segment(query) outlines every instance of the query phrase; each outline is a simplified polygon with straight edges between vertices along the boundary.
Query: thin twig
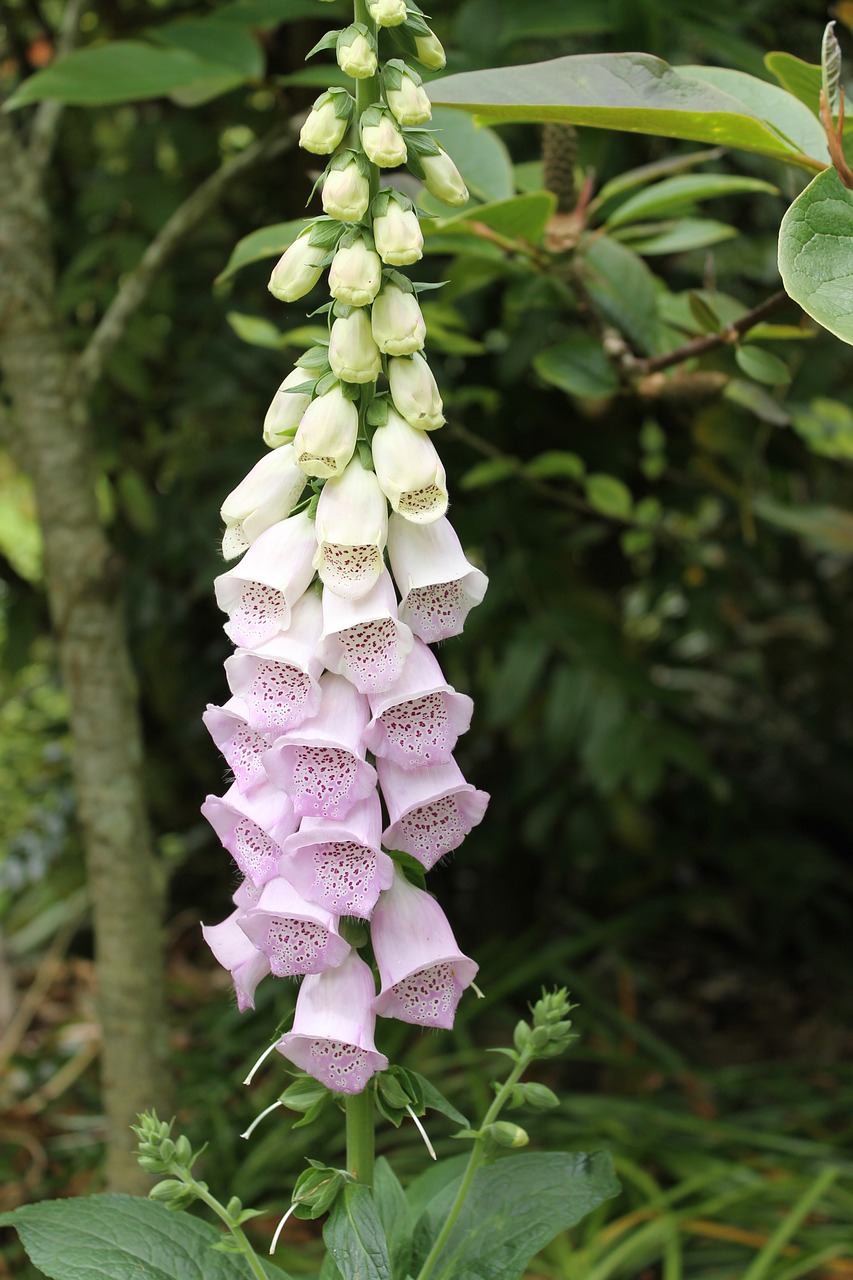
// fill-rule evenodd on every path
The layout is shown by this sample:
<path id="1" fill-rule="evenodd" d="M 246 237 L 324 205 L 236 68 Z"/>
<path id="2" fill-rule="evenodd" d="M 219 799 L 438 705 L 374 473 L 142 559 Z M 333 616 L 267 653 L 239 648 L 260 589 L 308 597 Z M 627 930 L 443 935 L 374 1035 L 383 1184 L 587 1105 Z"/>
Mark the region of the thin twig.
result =
<path id="1" fill-rule="evenodd" d="M 123 336 L 129 321 L 144 300 L 160 270 L 185 239 L 204 219 L 229 187 L 254 166 L 294 146 L 294 137 L 285 126 L 274 129 L 224 164 L 198 187 L 173 213 L 147 247 L 137 267 L 125 277 L 76 364 L 75 373 L 80 393 L 86 395 L 98 381 L 112 352 Z"/>
<path id="2" fill-rule="evenodd" d="M 735 321 L 715 333 L 696 338 L 671 352 L 652 358 L 629 358 L 624 362 L 630 374 L 642 376 L 661 371 L 707 353 L 723 345 L 734 343 L 749 330 L 789 299 L 784 290 L 780 290 Z"/>
<path id="3" fill-rule="evenodd" d="M 51 159 L 61 116 L 66 104 L 55 100 L 45 100 L 39 104 L 32 121 L 28 151 L 30 169 L 37 182 L 41 182 Z M 76 45 L 79 32 L 80 19 L 87 0 L 67 0 L 56 40 L 55 56 L 59 58 L 70 52 Z"/>

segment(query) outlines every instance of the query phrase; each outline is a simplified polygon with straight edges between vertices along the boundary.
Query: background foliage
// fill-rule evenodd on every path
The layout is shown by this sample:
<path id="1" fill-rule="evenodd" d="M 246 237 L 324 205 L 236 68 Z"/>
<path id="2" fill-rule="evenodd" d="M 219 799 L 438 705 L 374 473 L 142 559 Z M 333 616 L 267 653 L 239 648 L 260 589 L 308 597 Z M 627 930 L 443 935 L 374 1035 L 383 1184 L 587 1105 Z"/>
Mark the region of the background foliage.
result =
<path id="1" fill-rule="evenodd" d="M 853 914 L 846 787 L 851 758 L 849 664 L 853 404 L 850 351 L 783 304 L 744 340 L 662 375 L 647 367 L 658 355 L 731 322 L 779 288 L 774 245 L 782 212 L 808 177 L 767 158 L 591 129 L 547 139 L 548 200 L 539 127 L 502 125 L 487 142 L 466 117 L 442 110 L 436 118 L 475 195 L 475 214 L 432 227 L 425 277 L 449 282 L 424 308 L 449 414 L 441 445 L 456 495 L 453 524 L 492 577 L 487 599 L 441 656 L 451 681 L 474 695 L 479 712 L 459 762 L 493 797 L 488 819 L 437 879 L 465 946 L 480 957 L 487 996 L 441 1041 L 390 1028 L 388 1047 L 425 1073 L 450 1069 L 452 1098 L 479 1089 L 473 1046 L 496 1041 L 540 981 L 567 981 L 581 1005 L 582 1040 L 574 1056 L 562 1118 L 535 1134 L 541 1143 L 609 1144 L 626 1186 L 622 1199 L 547 1251 L 540 1274 L 569 1277 L 848 1274 L 849 1170 L 837 1152 L 850 1121 L 849 942 Z M 213 1139 L 217 1175 L 238 1177 L 243 1200 L 277 1203 L 316 1137 L 313 1128 L 287 1136 L 274 1120 L 239 1152 L 233 1134 L 277 1089 L 273 1080 L 246 1102 L 236 1083 L 293 996 L 264 985 L 257 1015 L 238 1019 L 199 940 L 197 921 L 224 915 L 231 873 L 197 807 L 223 780 L 199 714 L 224 692 L 221 664 L 229 649 L 212 598 L 221 499 L 261 453 L 260 423 L 272 393 L 305 343 L 301 308 L 282 309 L 265 294 L 269 262 L 259 257 L 221 278 L 235 242 L 261 228 L 300 218 L 313 181 L 312 157 L 293 152 L 246 178 L 162 275 L 111 363 L 97 402 L 103 517 L 126 566 L 131 630 L 148 742 L 148 790 L 168 892 L 178 1093 L 185 1122 Z M 88 949 L 79 856 L 73 830 L 63 715 L 40 586 L 39 541 L 25 481 L 0 458 L 0 778 L 2 782 L 0 892 L 8 950 L 22 979 L 54 941 L 53 994 L 17 1045 L 9 1086 L 13 1199 L 96 1186 L 97 1099 L 92 1095 Z M 315 96 L 298 67 L 322 28 L 306 4 L 240 0 L 227 47 L 253 80 L 180 109 L 163 84 L 149 101 L 66 111 L 51 181 L 68 341 L 82 342 L 162 221 L 220 161 Z M 641 49 L 678 65 L 708 62 L 770 78 L 762 57 L 771 48 L 818 61 L 822 4 L 716 4 L 465 0 L 432 6 L 454 72 L 584 52 Z M 157 46 L 177 17 L 209 15 L 216 5 L 125 0 L 88 11 L 85 39 L 135 38 Z M 50 60 L 51 6 L 7 0 L 2 90 Z M 844 1172 L 801 1229 L 796 1203 L 828 1162 Z M 422 1156 L 405 1130 L 382 1136 L 414 1173 Z M 71 1063 L 72 1088 L 49 1088 Z M 330 1159 L 338 1136 L 326 1118 Z"/>

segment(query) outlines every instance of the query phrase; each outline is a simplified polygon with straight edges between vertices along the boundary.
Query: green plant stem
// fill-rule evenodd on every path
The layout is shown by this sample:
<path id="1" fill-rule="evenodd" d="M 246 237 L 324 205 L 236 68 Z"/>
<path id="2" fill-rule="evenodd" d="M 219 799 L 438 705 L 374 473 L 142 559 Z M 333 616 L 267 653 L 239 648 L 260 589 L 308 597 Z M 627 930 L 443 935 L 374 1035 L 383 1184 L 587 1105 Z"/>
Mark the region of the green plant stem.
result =
<path id="1" fill-rule="evenodd" d="M 359 126 L 362 115 L 368 108 L 379 100 L 380 94 L 379 72 L 373 76 L 355 81 L 355 99 L 356 103 L 355 114 L 356 145 L 360 148 L 360 135 Z M 367 9 L 367 0 L 354 0 L 354 22 L 364 24 L 376 38 L 376 26 Z M 379 171 L 377 166 L 368 161 L 371 202 L 378 190 L 379 182 Z"/>
<path id="2" fill-rule="evenodd" d="M 225 1208 L 205 1187 L 190 1176 L 181 1178 L 191 1186 L 200 1200 L 209 1207 L 226 1226 L 236 1242 L 252 1273 L 259 1280 L 269 1280 L 260 1260 L 241 1227 L 235 1224 Z"/>
<path id="3" fill-rule="evenodd" d="M 371 1188 L 373 1182 L 375 1142 L 374 1107 L 372 1092 L 366 1088 L 359 1094 L 348 1096 L 346 1100 L 346 1161 L 348 1170 L 359 1182 Z"/>
<path id="4" fill-rule="evenodd" d="M 417 1280 L 426 1280 L 432 1274 L 437 1260 L 449 1236 L 462 1208 L 474 1177 L 484 1157 L 484 1137 L 478 1137 L 474 1142 L 466 1169 L 448 1216 L 431 1249 L 418 1275 Z M 484 1130 L 497 1119 L 502 1109 L 531 1060 L 527 1053 L 522 1053 L 512 1071 L 496 1095 L 483 1120 L 481 1129 Z"/>

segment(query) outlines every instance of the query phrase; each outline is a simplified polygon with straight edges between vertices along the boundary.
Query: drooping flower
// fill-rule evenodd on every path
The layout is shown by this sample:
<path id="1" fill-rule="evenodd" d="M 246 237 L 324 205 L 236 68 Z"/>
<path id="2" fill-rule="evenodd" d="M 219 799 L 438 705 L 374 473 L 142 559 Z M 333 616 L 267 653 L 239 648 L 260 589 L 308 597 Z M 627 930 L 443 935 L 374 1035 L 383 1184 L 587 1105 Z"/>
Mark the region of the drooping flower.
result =
<path id="1" fill-rule="evenodd" d="M 272 271 L 268 285 L 269 291 L 278 299 L 285 302 L 293 302 L 303 297 L 317 284 L 324 269 L 325 250 L 312 245 L 310 240 L 311 228 L 309 227 L 291 244 L 278 261 Z"/>
<path id="2" fill-rule="evenodd" d="M 338 153 L 331 162 L 322 186 L 321 199 L 324 210 L 329 216 L 345 222 L 358 222 L 363 218 L 370 202 L 370 183 L 361 160 L 352 150 Z"/>
<path id="3" fill-rule="evenodd" d="M 406 141 L 394 116 L 388 111 L 378 107 L 370 107 L 363 115 L 361 121 L 361 141 L 364 152 L 372 163 L 381 168 L 394 168 L 406 162 L 407 154 Z"/>
<path id="4" fill-rule="evenodd" d="M 316 536 L 317 546 L 314 564 L 324 585 L 341 597 L 353 599 L 363 595 L 373 587 L 384 569 L 383 552 L 387 537 L 388 522 L 386 501 L 374 473 L 364 468 L 356 455 L 341 476 L 327 482 L 320 495 L 316 515 Z"/>
<path id="5" fill-rule="evenodd" d="M 406 0 L 367 0 L 368 11 L 372 19 L 381 27 L 391 27 L 399 25 L 405 22 L 407 17 L 407 7 Z"/>
<path id="6" fill-rule="evenodd" d="M 292 436 L 311 400 L 311 392 L 296 392 L 291 389 L 306 383 L 309 379 L 309 374 L 297 365 L 284 379 L 270 404 L 264 419 L 263 428 L 263 441 L 270 449 L 276 449 L 290 443 Z"/>
<path id="7" fill-rule="evenodd" d="M 415 293 L 405 291 L 399 286 L 389 281 L 375 298 L 371 313 L 371 328 L 374 341 L 380 352 L 394 356 L 409 355 L 423 348 L 426 334 L 426 326 Z"/>
<path id="8" fill-rule="evenodd" d="M 432 643 L 461 634 L 468 611 L 482 601 L 488 584 L 487 576 L 467 560 L 455 531 L 445 517 L 424 526 L 393 514 L 389 520 L 388 549 L 393 576 L 401 595 L 400 616 L 410 627 L 414 634 L 427 643 Z"/>
<path id="9" fill-rule="evenodd" d="M 292 882 L 304 897 L 319 904 L 335 914 L 369 919 L 381 891 L 389 887 L 393 879 L 393 864 L 387 854 L 381 851 L 381 808 L 378 795 L 375 791 L 352 807 L 346 817 L 341 819 L 305 818 L 297 831 L 284 842 L 279 873 Z"/>
<path id="10" fill-rule="evenodd" d="M 378 66 L 375 42 L 365 25 L 358 23 L 353 23 L 339 33 L 336 45 L 336 55 L 339 67 L 352 79 L 365 79 L 374 76 Z"/>
<path id="11" fill-rule="evenodd" d="M 394 408 L 390 406 L 385 424 L 377 428 L 372 441 L 372 454 L 378 482 L 394 510 L 408 520 L 419 524 L 436 521 L 446 513 L 448 502 L 445 470 L 427 433 L 411 426 Z"/>
<path id="12" fill-rule="evenodd" d="M 390 823 L 383 833 L 383 845 L 409 853 L 430 870 L 441 857 L 459 846 L 473 827 L 482 821 L 489 799 L 489 795 L 467 783 L 455 761 L 424 768 L 407 769 L 387 758 L 377 758 L 377 770 Z"/>
<path id="13" fill-rule="evenodd" d="M 340 302 L 356 307 L 362 307 L 370 304 L 378 293 L 382 276 L 382 264 L 378 253 L 369 247 L 361 235 L 350 239 L 344 238 L 337 249 L 330 268 L 328 282 L 331 295 Z"/>
<path id="14" fill-rule="evenodd" d="M 336 318 L 331 329 L 329 347 L 329 360 L 332 371 L 342 381 L 358 384 L 371 383 L 377 379 L 381 370 L 380 352 L 372 335 L 370 321 L 364 309 L 355 308 L 347 315 Z"/>
<path id="15" fill-rule="evenodd" d="M 249 649 L 240 648 L 225 661 L 225 672 L 232 694 L 245 704 L 249 725 L 259 732 L 284 733 L 315 713 L 319 704 L 320 688 L 318 681 L 324 663 L 316 652 L 323 625 L 322 605 L 314 590 L 305 593 L 291 610 L 291 623 L 287 631 Z"/>
<path id="16" fill-rule="evenodd" d="M 429 31 L 427 34 L 415 34 L 415 55 L 418 61 L 430 70 L 438 71 L 443 69 L 446 64 L 446 56 L 443 46 L 433 32 Z"/>
<path id="17" fill-rule="evenodd" d="M 414 646 L 405 663 L 400 677 L 391 688 L 380 694 L 371 694 L 369 699 L 372 718 L 364 731 L 364 745 L 375 755 L 392 761 L 405 770 L 449 763 L 459 735 L 469 730 L 474 701 L 466 695 L 456 692 L 445 680 L 437 659 L 421 640 L 415 639 Z"/>
<path id="18" fill-rule="evenodd" d="M 398 867 L 392 887 L 380 897 L 371 921 L 371 939 L 381 979 L 381 991 L 372 1004 L 376 1013 L 418 1025 L 448 1029 L 452 1027 L 456 1009 L 463 992 L 472 982 L 478 970 L 477 964 L 461 952 L 442 909 L 431 895 L 409 883 Z"/>
<path id="19" fill-rule="evenodd" d="M 340 386 L 336 385 L 311 401 L 303 414 L 294 438 L 294 456 L 298 465 L 306 475 L 324 478 L 340 475 L 354 453 L 358 429 L 358 410 L 355 402 L 344 395 Z"/>
<path id="20" fill-rule="evenodd" d="M 467 203 L 469 196 L 469 191 L 455 164 L 447 153 L 440 149 L 437 155 L 424 155 L 420 157 L 425 176 L 425 184 L 428 191 L 439 200 L 451 206 L 461 206 Z"/>
<path id="21" fill-rule="evenodd" d="M 300 131 L 299 144 L 302 148 L 314 154 L 331 154 L 342 142 L 349 126 L 352 113 L 353 99 L 345 89 L 335 88 L 326 91 L 316 99 Z"/>
<path id="22" fill-rule="evenodd" d="M 285 977 L 320 972 L 341 963 L 349 950 L 349 944 L 339 935 L 337 920 L 331 913 L 303 898 L 289 881 L 277 876 L 266 883 L 256 905 L 238 920 L 239 926 L 253 943 L 268 957 L 274 976 Z"/>
<path id="23" fill-rule="evenodd" d="M 326 588 L 323 593 L 323 631 L 317 655 L 327 668 L 346 677 L 361 692 L 386 690 L 399 676 L 406 657 L 413 645 L 412 633 L 397 617 L 396 598 L 389 573 L 385 569 L 370 591 L 356 600 L 347 600 Z"/>
<path id="24" fill-rule="evenodd" d="M 383 191 L 376 198 L 373 205 L 373 221 L 372 230 L 377 251 L 383 263 L 396 266 L 412 264 L 423 256 L 424 239 L 419 220 L 410 202 L 403 204 L 399 194 Z"/>
<path id="25" fill-rule="evenodd" d="M 393 404 L 397 410 L 413 427 L 423 430 L 436 430 L 444 424 L 443 404 L 436 381 L 427 362 L 420 353 L 416 352 L 410 357 L 388 358 L 388 376 Z"/>
<path id="26" fill-rule="evenodd" d="M 375 993 L 373 975 L 366 963 L 353 951 L 336 967 L 305 978 L 299 991 L 292 1030 L 281 1037 L 275 1047 L 289 1060 L 333 1091 L 348 1094 L 361 1093 L 374 1073 L 388 1068 L 388 1059 L 376 1050 L 374 1039 L 375 1014 L 371 1008 Z"/>
<path id="27" fill-rule="evenodd" d="M 383 70 L 385 97 L 388 106 L 400 125 L 412 127 L 424 124 L 431 119 L 431 103 L 418 74 L 401 60 L 394 59 L 385 64 Z"/>
<path id="28" fill-rule="evenodd" d="M 238 908 L 221 923 L 211 926 L 202 924 L 202 935 L 219 964 L 230 972 L 234 986 L 239 1012 L 254 1008 L 254 997 L 257 986 L 270 972 L 269 959 L 253 945 L 237 922 L 257 900 L 260 891 L 245 880 L 232 898 Z"/>
<path id="29" fill-rule="evenodd" d="M 236 783 L 221 797 L 209 795 L 200 810 L 213 828 L 223 845 L 233 857 L 242 874 L 254 885 L 261 886 L 277 875 L 284 840 L 296 829 L 297 823 L 292 804 L 287 796 L 269 783 L 260 782 L 247 793 L 241 793 Z"/>
<path id="30" fill-rule="evenodd" d="M 305 477 L 296 464 L 292 446 L 284 445 L 261 458 L 224 501 L 221 508 L 221 517 L 226 526 L 221 549 L 225 559 L 232 559 L 244 552 L 260 534 L 277 522 L 287 517 L 304 490 Z"/>
<path id="31" fill-rule="evenodd" d="M 217 604 L 230 618 L 224 629 L 234 644 L 249 648 L 270 638 L 290 625 L 292 607 L 303 594 L 313 578 L 313 561 L 316 551 L 315 526 L 306 513 L 302 512 L 270 527 L 253 542 L 235 567 L 218 576 L 214 581 Z"/>
<path id="32" fill-rule="evenodd" d="M 364 799 L 375 790 L 376 776 L 374 768 L 366 761 L 361 739 L 370 715 L 366 698 L 345 679 L 332 673 L 325 673 L 320 680 L 321 695 L 319 709 L 313 717 L 280 737 L 263 758 L 268 777 L 291 798 L 297 818 L 312 816 L 343 819 L 357 801 Z"/>
<path id="33" fill-rule="evenodd" d="M 248 724 L 246 707 L 238 698 L 231 698 L 221 707 L 209 703 L 202 717 L 203 722 L 234 776 L 238 787 L 242 792 L 267 778 L 263 762 L 263 755 L 272 743 L 271 735 L 258 732 Z"/>

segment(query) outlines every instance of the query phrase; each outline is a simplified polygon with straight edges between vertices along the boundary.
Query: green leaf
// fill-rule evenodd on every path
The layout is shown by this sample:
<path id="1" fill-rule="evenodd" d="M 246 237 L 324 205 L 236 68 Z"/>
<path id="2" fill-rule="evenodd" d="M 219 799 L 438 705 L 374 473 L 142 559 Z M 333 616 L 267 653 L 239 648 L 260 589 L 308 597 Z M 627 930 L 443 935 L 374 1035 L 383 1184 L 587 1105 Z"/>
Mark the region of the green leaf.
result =
<path id="1" fill-rule="evenodd" d="M 748 192 L 778 194 L 778 188 L 764 181 L 736 175 L 718 174 L 690 174 L 671 177 L 644 189 L 628 199 L 608 217 L 606 224 L 610 229 L 630 223 L 667 215 L 698 201 Z"/>
<path id="2" fill-rule="evenodd" d="M 586 286 L 595 304 L 609 322 L 624 333 L 635 349 L 650 354 L 657 354 L 665 347 L 664 337 L 658 317 L 658 288 L 655 278 L 642 259 L 629 248 L 606 236 L 601 235 L 581 245 Z"/>
<path id="3" fill-rule="evenodd" d="M 236 312 L 229 312 L 226 317 L 233 330 L 241 340 L 253 345 L 279 350 L 282 344 L 282 336 L 278 329 L 270 322 L 265 319 Z"/>
<path id="4" fill-rule="evenodd" d="M 723 148 L 712 148 L 696 152 L 672 156 L 646 164 L 619 174 L 604 185 L 590 205 L 590 209 L 597 209 L 614 198 L 638 187 L 646 186 L 650 182 L 666 177 L 706 162 L 720 159 L 725 153 Z"/>
<path id="5" fill-rule="evenodd" d="M 796 199 L 783 217 L 779 238 L 779 268 L 786 291 L 812 318 L 847 343 L 853 343 L 853 307 L 850 300 L 853 281 L 853 192 L 846 188 L 834 169 L 830 168 L 817 176 Z"/>
<path id="6" fill-rule="evenodd" d="M 612 0 L 573 0 L 570 6 L 563 0 L 527 0 L 523 5 L 514 0 L 469 0 L 460 9 L 455 32 L 458 47 L 499 51 L 520 40 L 540 40 L 556 37 L 564 39 L 573 35 L 599 35 L 613 30 L 616 22 L 616 11 Z"/>
<path id="7" fill-rule="evenodd" d="M 183 50 L 206 61 L 230 68 L 238 73 L 240 80 L 263 77 L 265 57 L 259 44 L 248 31 L 214 18 L 199 19 L 183 19 L 146 32 L 149 38 L 161 44 Z"/>
<path id="8" fill-rule="evenodd" d="M 735 352 L 735 358 L 739 368 L 748 377 L 771 386 L 787 385 L 791 379 L 791 374 L 786 364 L 778 357 L 757 347 L 748 344 L 739 346 Z"/>
<path id="9" fill-rule="evenodd" d="M 616 477 L 605 473 L 590 473 L 585 482 L 587 499 L 592 507 L 604 515 L 612 518 L 623 519 L 630 517 L 633 505 L 633 499 L 630 491 L 624 483 Z"/>
<path id="10" fill-rule="evenodd" d="M 786 52 L 770 52 L 765 57 L 764 61 L 767 68 L 786 90 L 807 106 L 814 116 L 819 118 L 819 97 L 822 84 L 821 66 L 806 62 Z"/>
<path id="11" fill-rule="evenodd" d="M 233 250 L 226 266 L 216 279 L 216 284 L 224 281 L 249 264 L 266 258 L 279 257 L 298 237 L 309 224 L 309 220 L 299 219 L 288 222 L 275 224 L 257 230 L 239 240 Z"/>
<path id="12" fill-rule="evenodd" d="M 842 59 L 840 46 L 834 31 L 835 22 L 829 22 L 824 29 L 821 50 L 821 67 L 822 89 L 834 121 L 838 117 L 841 94 L 841 71 Z"/>
<path id="13" fill-rule="evenodd" d="M 469 72 L 437 79 L 427 87 L 436 106 L 456 107 L 493 121 L 552 121 L 679 138 L 734 147 L 785 160 L 812 171 L 822 168 L 823 148 L 817 157 L 801 154 L 797 146 L 785 141 L 775 127 L 746 107 L 743 101 L 693 77 L 684 77 L 659 58 L 640 53 L 574 55 L 540 63 Z"/>
<path id="14" fill-rule="evenodd" d="M 509 239 L 519 239 L 535 244 L 541 243 L 547 225 L 556 209 L 557 198 L 550 192 L 542 191 L 515 196 L 509 199 L 491 202 L 468 209 L 455 216 L 432 222 L 426 230 L 429 238 L 435 238 L 436 242 L 431 248 L 436 252 L 447 252 L 440 242 L 443 236 L 464 233 L 474 236 L 481 235 L 475 224 L 481 224 Z"/>
<path id="15" fill-rule="evenodd" d="M 468 1121 L 430 1081 L 418 1072 L 408 1069 L 407 1074 L 413 1077 L 420 1089 L 424 1104 L 427 1108 L 437 1111 L 458 1124 L 467 1126 Z"/>
<path id="16" fill-rule="evenodd" d="M 616 373 L 597 339 L 583 330 L 577 329 L 566 340 L 537 354 L 533 362 L 536 371 L 545 381 L 574 396 L 582 398 L 602 398 L 613 394 L 618 390 L 619 382 Z"/>
<path id="17" fill-rule="evenodd" d="M 502 456 L 488 459 L 476 464 L 462 475 L 459 481 L 460 488 L 466 491 L 490 486 L 501 481 L 514 477 L 518 474 L 520 464 L 516 458 Z"/>
<path id="18" fill-rule="evenodd" d="M 776 527 L 798 535 L 819 550 L 853 557 L 853 513 L 827 505 L 816 505 L 797 507 L 785 506 L 766 496 L 759 495 L 752 505 L 757 516 Z"/>
<path id="19" fill-rule="evenodd" d="M 362 1184 L 349 1183 L 338 1198 L 324 1228 L 323 1238 L 343 1280 L 392 1280 L 392 1275 L 388 1247 L 379 1216 L 370 1190 Z"/>
<path id="20" fill-rule="evenodd" d="M 724 388 L 724 398 L 742 407 L 759 419 L 771 425 L 780 426 L 787 426 L 790 418 L 784 408 L 757 383 L 733 377 Z"/>
<path id="21" fill-rule="evenodd" d="M 818 396 L 806 406 L 791 413 L 791 425 L 806 443 L 812 452 L 831 458 L 853 460 L 853 410 L 842 402 Z"/>
<path id="22" fill-rule="evenodd" d="M 184 1213 L 174 1212 L 146 1198 L 109 1194 L 76 1199 L 55 1200 L 26 1205 L 0 1217 L 0 1225 L 14 1225 L 33 1264 L 52 1280 L 123 1280 L 143 1276 L 148 1280 L 247 1280 L 251 1274 L 244 1258 L 220 1253 L 213 1247 L 225 1237 L 206 1222 Z M 281 1269 L 268 1266 L 268 1274 L 282 1280 L 290 1280 Z"/>
<path id="23" fill-rule="evenodd" d="M 585 473 L 585 462 L 577 454 L 567 451 L 547 451 L 536 456 L 523 467 L 524 475 L 534 479 L 568 479 L 583 480 Z"/>
<path id="24" fill-rule="evenodd" d="M 127 40 L 72 52 L 24 81 L 5 103 L 4 109 L 9 110 L 47 99 L 78 105 L 94 106 L 160 97 L 177 92 L 201 91 L 213 81 L 234 85 L 246 78 L 228 66 L 203 60 L 182 48 L 157 48 L 139 41 Z"/>
<path id="25" fill-rule="evenodd" d="M 472 194 L 485 202 L 507 199 L 514 195 L 514 181 L 512 163 L 506 146 L 494 131 L 478 126 L 471 117 L 447 110 L 434 110 L 431 127 L 436 130 L 436 139 L 451 156 Z"/>
<path id="26" fill-rule="evenodd" d="M 644 257 L 676 254 L 707 247 L 736 237 L 739 233 L 737 228 L 714 220 L 685 218 L 680 220 L 651 226 L 640 224 L 623 230 L 614 237 L 621 241 L 628 242 L 632 250 Z"/>
<path id="27" fill-rule="evenodd" d="M 392 1272 L 393 1276 L 405 1276 L 410 1269 L 414 1218 L 402 1187 L 388 1161 L 382 1156 L 375 1163 L 373 1190 L 377 1212 L 387 1240 Z"/>
<path id="28" fill-rule="evenodd" d="M 263 29 L 269 29 L 285 22 L 298 21 L 307 18 L 326 20 L 329 12 L 320 0 L 237 0 L 216 10 L 216 20 Z"/>
<path id="29" fill-rule="evenodd" d="M 588 1155 L 581 1153 L 528 1153 L 507 1157 L 477 1172 L 461 1212 L 432 1274 L 435 1280 L 518 1280 L 530 1259 L 559 1233 L 574 1225 L 604 1201 L 616 1195 L 619 1189 L 608 1153 L 598 1152 Z M 446 1218 L 457 1189 L 455 1182 L 436 1196 L 418 1223 L 415 1235 L 416 1261 L 422 1261 Z"/>

